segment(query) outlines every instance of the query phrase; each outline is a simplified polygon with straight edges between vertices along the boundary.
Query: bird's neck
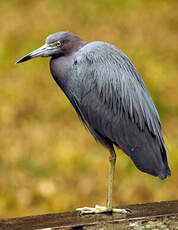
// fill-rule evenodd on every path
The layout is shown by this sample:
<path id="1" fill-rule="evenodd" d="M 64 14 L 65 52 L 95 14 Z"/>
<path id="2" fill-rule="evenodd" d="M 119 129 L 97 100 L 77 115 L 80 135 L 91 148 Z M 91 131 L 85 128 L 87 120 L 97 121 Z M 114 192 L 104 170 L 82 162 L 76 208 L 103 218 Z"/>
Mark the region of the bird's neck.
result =
<path id="1" fill-rule="evenodd" d="M 74 46 L 74 50 L 72 51 L 76 52 L 80 49 L 87 44 L 87 42 L 83 40 L 81 40 Z"/>
<path id="2" fill-rule="evenodd" d="M 72 74 L 73 62 L 75 55 L 76 52 L 81 48 L 87 44 L 87 42 L 80 40 L 74 45 L 70 51 L 70 53 L 65 52 L 65 55 L 61 56 L 52 57 L 50 61 L 50 70 L 53 77 L 56 82 L 65 93 L 70 91 L 70 86 L 69 82 L 73 81 L 72 80 Z"/>
<path id="3" fill-rule="evenodd" d="M 67 90 L 68 86 L 68 81 L 70 80 L 72 68 L 73 59 L 74 55 L 72 53 L 71 55 L 61 56 L 63 57 L 52 58 L 50 61 L 50 70 L 53 77 L 56 82 L 64 92 Z"/>
<path id="4" fill-rule="evenodd" d="M 65 50 L 64 55 L 65 56 L 70 56 L 77 52 L 77 51 L 87 44 L 87 42 L 83 40 L 79 39 L 81 40 L 79 40 L 76 42 L 72 44 L 71 45 L 71 46 L 66 49 L 68 50 Z"/>

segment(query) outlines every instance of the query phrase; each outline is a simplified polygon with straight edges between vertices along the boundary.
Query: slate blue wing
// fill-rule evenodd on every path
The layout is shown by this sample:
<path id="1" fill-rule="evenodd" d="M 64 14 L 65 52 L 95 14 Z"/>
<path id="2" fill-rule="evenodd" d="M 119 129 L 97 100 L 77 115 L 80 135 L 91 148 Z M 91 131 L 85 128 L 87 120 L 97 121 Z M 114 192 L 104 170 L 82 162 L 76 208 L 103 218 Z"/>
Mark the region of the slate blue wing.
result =
<path id="1" fill-rule="evenodd" d="M 126 55 L 120 50 L 110 44 L 102 42 L 93 42 L 85 46 L 77 53 L 75 63 L 74 74 L 80 84 L 80 92 L 72 99 L 82 120 L 95 138 L 108 148 L 111 149 L 113 144 L 124 151 L 133 161 L 137 168 L 144 172 L 157 176 L 163 179 L 170 175 L 170 170 L 167 161 L 167 153 L 162 135 L 160 119 L 157 111 L 149 93 L 145 86 L 143 81 L 133 65 Z"/>

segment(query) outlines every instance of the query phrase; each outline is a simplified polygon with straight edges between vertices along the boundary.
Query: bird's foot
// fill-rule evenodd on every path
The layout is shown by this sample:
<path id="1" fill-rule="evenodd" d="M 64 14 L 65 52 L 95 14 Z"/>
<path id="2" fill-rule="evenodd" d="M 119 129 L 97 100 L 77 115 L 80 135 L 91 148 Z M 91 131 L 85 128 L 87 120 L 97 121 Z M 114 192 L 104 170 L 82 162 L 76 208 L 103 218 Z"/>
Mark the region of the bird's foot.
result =
<path id="1" fill-rule="evenodd" d="M 129 213 L 129 211 L 125 209 L 121 209 L 115 208 L 109 209 L 108 207 L 104 206 L 102 206 L 96 205 L 95 208 L 88 207 L 78 208 L 75 210 L 80 211 L 81 214 L 93 214 L 102 213 L 111 212 L 125 214 Z"/>

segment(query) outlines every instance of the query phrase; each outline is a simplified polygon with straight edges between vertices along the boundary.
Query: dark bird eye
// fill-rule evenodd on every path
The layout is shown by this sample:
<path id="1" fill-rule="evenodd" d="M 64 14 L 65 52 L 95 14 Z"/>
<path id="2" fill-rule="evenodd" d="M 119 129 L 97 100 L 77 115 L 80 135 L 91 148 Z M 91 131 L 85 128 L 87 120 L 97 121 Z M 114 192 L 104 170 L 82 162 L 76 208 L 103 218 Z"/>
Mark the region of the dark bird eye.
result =
<path id="1" fill-rule="evenodd" d="M 56 44 L 57 47 L 60 47 L 61 46 L 61 42 L 59 41 L 57 41 Z"/>

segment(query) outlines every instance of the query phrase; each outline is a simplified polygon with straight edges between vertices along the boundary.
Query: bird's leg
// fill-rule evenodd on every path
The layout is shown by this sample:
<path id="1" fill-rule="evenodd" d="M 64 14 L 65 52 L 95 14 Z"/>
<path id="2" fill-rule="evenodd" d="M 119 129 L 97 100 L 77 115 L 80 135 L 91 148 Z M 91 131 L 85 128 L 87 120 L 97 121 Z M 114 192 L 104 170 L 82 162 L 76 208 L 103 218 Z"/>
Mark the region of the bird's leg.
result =
<path id="1" fill-rule="evenodd" d="M 112 194 L 113 186 L 114 176 L 115 168 L 116 158 L 116 154 L 114 149 L 113 149 L 111 150 L 110 151 L 109 161 L 110 163 L 109 171 L 108 184 L 108 189 L 107 204 L 106 208 L 108 212 L 127 213 L 127 210 L 124 209 L 112 208 Z"/>
<path id="2" fill-rule="evenodd" d="M 112 192 L 113 184 L 114 174 L 116 159 L 116 154 L 113 148 L 112 150 L 110 150 L 109 162 L 110 162 L 109 172 L 108 183 L 108 188 L 107 203 L 106 207 L 104 206 L 100 206 L 96 205 L 95 208 L 88 207 L 78 208 L 76 210 L 81 212 L 81 214 L 103 213 L 110 212 L 124 213 L 128 213 L 128 211 L 124 209 L 122 209 L 112 208 Z"/>
<path id="3" fill-rule="evenodd" d="M 114 174 L 115 168 L 116 158 L 116 154 L 114 150 L 115 149 L 111 150 L 110 151 L 109 161 L 110 163 L 109 170 L 108 185 L 107 203 L 107 207 L 108 211 L 111 211 L 112 209 L 112 194 L 113 186 Z"/>

